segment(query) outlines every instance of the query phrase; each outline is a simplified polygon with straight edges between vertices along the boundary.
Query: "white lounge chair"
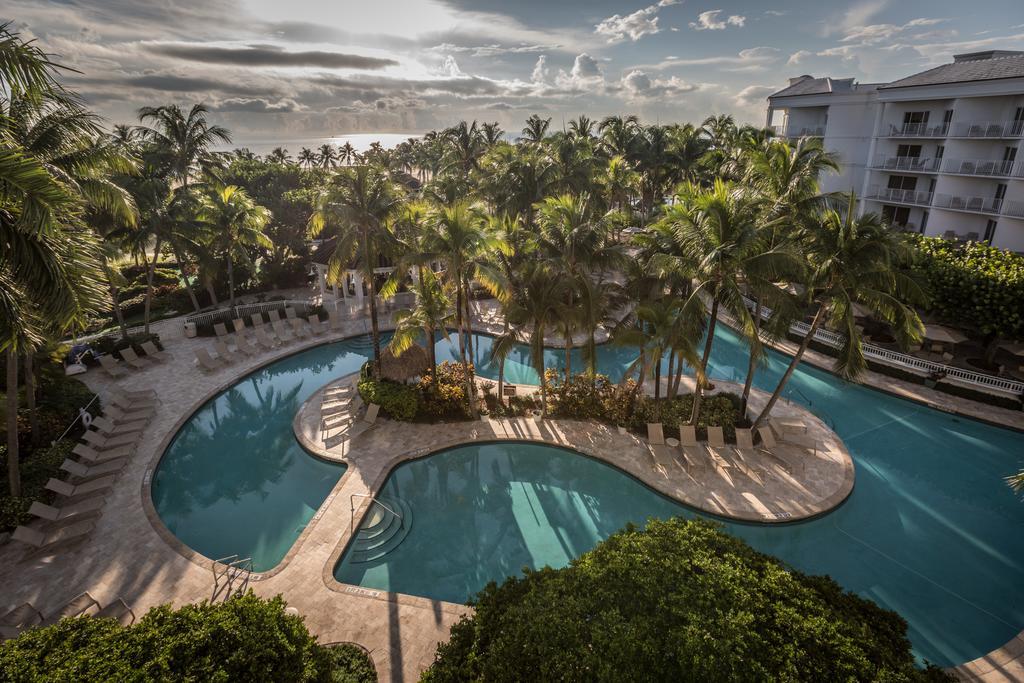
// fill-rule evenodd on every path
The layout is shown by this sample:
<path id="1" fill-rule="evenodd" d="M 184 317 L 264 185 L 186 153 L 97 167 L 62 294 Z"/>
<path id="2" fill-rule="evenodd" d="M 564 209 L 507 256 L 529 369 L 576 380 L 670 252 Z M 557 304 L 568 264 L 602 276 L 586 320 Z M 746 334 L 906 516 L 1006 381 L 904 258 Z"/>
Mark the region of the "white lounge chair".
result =
<path id="1" fill-rule="evenodd" d="M 724 432 L 721 426 L 707 426 L 708 439 L 708 443 L 711 448 L 724 449 L 726 446 L 724 438 Z"/>
<path id="2" fill-rule="evenodd" d="M 663 433 L 663 427 L 662 423 L 647 423 L 648 441 L 650 445 L 664 445 L 665 441 Z"/>
<path id="3" fill-rule="evenodd" d="M 114 404 L 109 404 L 104 407 L 103 415 L 117 424 L 128 423 L 151 420 L 155 413 L 154 407 L 145 407 L 137 409 L 123 409 Z"/>
<path id="4" fill-rule="evenodd" d="M 224 341 L 219 339 L 212 344 L 218 355 L 218 358 L 226 363 L 231 364 L 243 358 L 239 351 L 232 352 Z"/>
<path id="5" fill-rule="evenodd" d="M 141 347 L 147 358 L 151 358 L 162 362 L 168 360 L 171 356 L 169 352 L 158 349 L 152 341 L 141 342 Z"/>
<path id="6" fill-rule="evenodd" d="M 0 626 L 19 628 L 24 629 L 42 623 L 43 619 L 43 615 L 30 604 L 26 602 L 12 609 L 0 617 Z"/>
<path id="7" fill-rule="evenodd" d="M 102 368 L 112 377 L 116 378 L 121 377 L 127 374 L 127 370 L 120 366 L 120 362 L 108 355 L 102 355 L 97 357 L 98 360 Z"/>
<path id="8" fill-rule="evenodd" d="M 370 403 L 363 418 L 363 422 L 369 425 L 374 425 L 377 419 L 380 407 L 378 404 Z"/>
<path id="9" fill-rule="evenodd" d="M 37 501 L 33 502 L 28 511 L 31 515 L 50 522 L 64 522 L 70 519 L 84 517 L 99 512 L 105 504 L 105 499 L 102 495 L 88 498 L 76 503 L 59 507 L 50 506 Z"/>
<path id="10" fill-rule="evenodd" d="M 101 609 L 92 616 L 95 618 L 108 618 L 113 619 L 125 626 L 132 624 L 136 618 L 133 611 L 122 598 L 118 598 Z"/>
<path id="11" fill-rule="evenodd" d="M 12 539 L 27 545 L 37 550 L 46 551 L 54 548 L 83 540 L 93 531 L 95 524 L 91 521 L 83 521 L 48 532 L 41 531 L 24 526 L 18 526 L 11 535 Z"/>
<path id="12" fill-rule="evenodd" d="M 320 321 L 319 316 L 313 315 L 308 320 L 312 334 L 315 336 L 320 336 L 328 331 L 327 327 Z"/>
<path id="13" fill-rule="evenodd" d="M 248 356 L 254 356 L 260 352 L 258 345 L 251 343 L 245 335 L 237 332 L 232 338 L 232 341 L 238 351 L 247 355 Z"/>
<path id="14" fill-rule="evenodd" d="M 223 323 L 216 323 L 213 325 L 216 336 L 222 338 L 227 337 L 229 333 L 225 324 Z"/>
<path id="15" fill-rule="evenodd" d="M 137 356 L 133 349 L 130 346 L 120 350 L 120 354 L 123 360 L 137 369 L 147 369 L 150 365 L 150 361 L 145 360 Z"/>
<path id="16" fill-rule="evenodd" d="M 82 439 L 95 448 L 100 449 L 108 449 L 120 446 L 135 445 L 141 436 L 141 432 L 135 432 L 127 434 L 123 434 L 107 436 L 95 430 L 90 429 L 83 432 Z"/>
<path id="17" fill-rule="evenodd" d="M 278 322 L 282 322 L 283 320 L 280 315 L 280 311 L 277 309 L 273 309 L 268 312 L 268 316 L 270 324 L 273 325 Z"/>
<path id="18" fill-rule="evenodd" d="M 283 320 L 272 321 L 271 325 L 277 338 L 282 342 L 286 343 L 295 339 L 294 335 L 288 331 Z"/>
<path id="19" fill-rule="evenodd" d="M 200 366 L 207 372 L 213 372 L 221 369 L 224 365 L 223 361 L 214 358 L 210 356 L 206 349 L 200 347 L 195 349 L 195 356 Z"/>
<path id="20" fill-rule="evenodd" d="M 299 318 L 291 318 L 289 320 L 293 332 L 297 338 L 305 338 L 310 336 L 310 332 L 307 323 L 303 320 Z"/>
<path id="21" fill-rule="evenodd" d="M 106 417 L 100 416 L 92 419 L 92 425 L 99 431 L 106 436 L 112 436 L 124 434 L 130 434 L 142 431 L 148 422 L 144 420 L 129 422 L 116 423 Z"/>
<path id="22" fill-rule="evenodd" d="M 78 456 L 81 461 L 90 464 L 97 464 L 120 458 L 128 457 L 132 455 L 135 449 L 130 446 L 122 446 L 105 450 L 96 450 L 83 443 L 77 443 L 72 450 L 73 455 Z"/>
<path id="23" fill-rule="evenodd" d="M 109 387 L 107 394 L 108 400 L 106 404 L 112 404 L 118 406 L 128 412 L 146 408 L 154 408 L 158 405 L 159 400 L 155 392 L 149 391 L 140 392 L 128 391 L 118 387 Z"/>
<path id="24" fill-rule="evenodd" d="M 65 459 L 59 468 L 69 473 L 74 478 L 73 483 L 78 482 L 78 483 L 95 479 L 102 477 L 119 473 L 127 463 L 127 458 L 121 458 L 107 461 L 96 465 L 88 466 L 70 459 Z"/>
<path id="25" fill-rule="evenodd" d="M 71 618 L 85 615 L 90 613 L 99 609 L 100 605 L 89 593 L 83 592 L 68 602 L 59 610 L 50 615 L 44 620 L 43 625 L 52 625 L 64 618 Z"/>
<path id="26" fill-rule="evenodd" d="M 100 479 L 95 479 L 88 482 L 73 485 L 67 482 L 52 478 L 46 483 L 45 488 L 67 499 L 78 498 L 86 495 L 108 490 L 113 484 L 116 478 L 112 476 L 108 476 Z"/>
<path id="27" fill-rule="evenodd" d="M 280 342 L 266 334 L 264 327 L 259 327 L 255 328 L 254 332 L 257 343 L 261 346 L 267 349 L 276 349 L 280 344 Z"/>
<path id="28" fill-rule="evenodd" d="M 341 331 L 344 322 L 342 316 L 336 310 L 329 310 L 328 312 L 329 326 L 332 331 Z"/>

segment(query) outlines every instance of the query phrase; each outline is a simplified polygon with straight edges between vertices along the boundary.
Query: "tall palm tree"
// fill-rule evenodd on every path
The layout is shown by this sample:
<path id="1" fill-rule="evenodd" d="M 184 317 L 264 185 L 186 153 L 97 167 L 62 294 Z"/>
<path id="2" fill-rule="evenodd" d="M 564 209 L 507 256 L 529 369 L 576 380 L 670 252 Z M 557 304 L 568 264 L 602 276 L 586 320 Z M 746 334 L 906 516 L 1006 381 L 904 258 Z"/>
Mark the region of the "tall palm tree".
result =
<path id="1" fill-rule="evenodd" d="M 436 374 L 437 362 L 436 358 L 435 337 L 439 331 L 449 340 L 447 328 L 456 321 L 451 300 L 438 277 L 432 270 L 426 268 L 420 270 L 411 287 L 416 295 L 415 308 L 397 311 L 394 317 L 396 329 L 388 346 L 396 356 L 400 355 L 412 345 L 422 335 L 428 354 L 432 381 Z"/>
<path id="2" fill-rule="evenodd" d="M 504 132 L 498 122 L 485 122 L 481 124 L 480 131 L 485 144 L 488 148 L 493 146 L 502 140 Z"/>
<path id="3" fill-rule="evenodd" d="M 448 149 L 446 156 L 447 162 L 442 170 L 459 169 L 462 173 L 467 174 L 479 167 L 479 160 L 486 149 L 486 142 L 475 120 L 470 124 L 463 120 L 455 126 L 445 130 L 444 134 Z"/>
<path id="4" fill-rule="evenodd" d="M 543 119 L 534 113 L 528 118 L 522 131 L 522 139 L 527 142 L 532 143 L 540 143 L 545 138 L 552 118 Z"/>
<path id="5" fill-rule="evenodd" d="M 287 149 L 280 147 L 275 147 L 267 157 L 268 161 L 275 163 L 286 164 L 291 163 L 292 159 Z"/>
<path id="6" fill-rule="evenodd" d="M 702 190 L 691 185 L 683 189 L 679 202 L 668 209 L 660 227 L 672 234 L 675 251 L 652 256 L 652 265 L 662 270 L 686 275 L 693 279 L 694 287 L 687 301 L 687 314 L 704 316 L 704 298 L 711 300 L 704 350 L 699 363 L 699 370 L 706 375 L 720 307 L 724 307 L 738 322 L 742 331 L 749 336 L 755 336 L 754 324 L 743 297 L 743 279 L 754 273 L 763 278 L 772 278 L 793 268 L 793 256 L 790 251 L 770 246 L 766 240 L 767 234 L 759 228 L 759 217 L 762 206 L 762 200 L 744 188 L 717 181 L 712 189 Z M 705 382 L 698 382 L 695 387 L 691 424 L 697 424 Z"/>
<path id="7" fill-rule="evenodd" d="M 496 251 L 510 252 L 507 243 L 489 231 L 486 217 L 475 207 L 464 201 L 447 206 L 438 207 L 431 215 L 431 233 L 428 238 L 428 250 L 446 263 L 445 277 L 456 294 L 456 317 L 459 330 L 459 348 L 460 358 L 468 383 L 471 382 L 468 366 L 467 345 L 472 345 L 472 326 L 470 304 L 470 284 L 476 280 L 495 296 L 502 299 L 507 293 L 504 279 L 499 269 L 489 262 L 489 255 Z M 468 397 L 472 414 L 476 412 L 471 387 L 467 385 Z"/>
<path id="8" fill-rule="evenodd" d="M 371 332 L 374 350 L 373 372 L 375 377 L 380 377 L 380 335 L 377 305 L 376 276 L 374 270 L 380 263 L 381 254 L 389 253 L 393 238 L 387 224 L 402 203 L 402 196 L 385 173 L 367 166 L 359 166 L 336 173 L 317 199 L 308 223 L 308 234 L 310 238 L 318 237 L 326 229 L 334 231 L 335 248 L 328 265 L 328 279 L 334 283 L 339 283 L 344 272 L 354 260 L 368 288 L 371 319 Z"/>
<path id="9" fill-rule="evenodd" d="M 581 115 L 569 122 L 569 131 L 574 137 L 588 139 L 592 136 L 594 127 L 596 126 L 596 122 L 584 115 Z"/>
<path id="10" fill-rule="evenodd" d="M 321 145 L 319 149 L 318 160 L 320 167 L 325 169 L 334 168 L 337 164 L 339 158 L 337 150 L 331 145 L 326 143 Z"/>
<path id="11" fill-rule="evenodd" d="M 138 134 L 145 147 L 142 153 L 145 162 L 157 173 L 165 173 L 170 181 L 168 191 L 176 195 L 170 202 L 188 203 L 189 182 L 221 164 L 220 158 L 211 148 L 220 143 L 230 143 L 231 135 L 227 129 L 210 123 L 207 118 L 208 110 L 203 104 L 192 105 L 187 115 L 176 105 L 140 108 L 138 115 L 141 123 L 151 125 L 138 128 Z M 198 302 L 191 288 L 183 252 L 180 248 L 180 241 L 165 239 L 161 241 L 171 242 L 181 278 L 195 306 Z M 153 277 L 159 258 L 159 249 L 154 249 L 154 256 L 147 269 L 147 302 L 152 298 Z M 148 303 L 144 315 L 145 331 L 149 331 L 149 308 Z M 160 201 L 157 206 L 169 206 L 168 201 Z M 172 211 L 168 216 L 183 215 Z"/>
<path id="12" fill-rule="evenodd" d="M 926 297 L 917 281 L 908 274 L 906 267 L 913 254 L 901 235 L 888 229 L 875 213 L 855 217 L 856 198 L 851 194 L 845 210 L 828 209 L 808 218 L 799 226 L 797 238 L 807 263 L 806 289 L 809 303 L 815 307 L 815 313 L 806 333 L 765 407 L 754 423 L 754 428 L 760 427 L 766 420 L 819 328 L 827 321 L 831 327 L 842 332 L 844 340 L 834 365 L 836 372 L 844 378 L 854 378 L 866 369 L 861 333 L 856 324 L 853 303 L 865 306 L 873 315 L 890 324 L 899 343 L 904 346 L 920 341 L 925 330 L 912 304 L 924 304 Z"/>
<path id="13" fill-rule="evenodd" d="M 215 249 L 223 253 L 226 260 L 229 290 L 229 305 L 232 311 L 235 307 L 234 282 L 234 261 L 238 259 L 247 262 L 251 260 L 247 249 L 258 246 L 271 249 L 273 245 L 268 236 L 263 232 L 271 217 L 269 210 L 256 204 L 243 189 L 237 186 L 212 183 L 205 193 L 198 212 L 198 219 L 209 226 L 214 236 Z"/>
<path id="14" fill-rule="evenodd" d="M 297 158 L 299 164 L 307 169 L 311 168 L 317 164 L 318 157 L 315 151 L 303 146 Z"/>
<path id="15" fill-rule="evenodd" d="M 346 141 L 338 150 L 338 159 L 342 164 L 351 165 L 358 159 L 358 154 L 350 142 Z M 321 151 L 324 149 L 321 146 Z"/>

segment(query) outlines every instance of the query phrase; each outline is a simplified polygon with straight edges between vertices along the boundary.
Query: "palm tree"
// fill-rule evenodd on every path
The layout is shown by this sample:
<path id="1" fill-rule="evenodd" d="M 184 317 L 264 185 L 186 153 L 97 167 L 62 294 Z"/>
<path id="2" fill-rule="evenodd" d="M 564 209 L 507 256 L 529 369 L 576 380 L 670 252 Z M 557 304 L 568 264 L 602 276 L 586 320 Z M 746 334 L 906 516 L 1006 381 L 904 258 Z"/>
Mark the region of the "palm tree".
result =
<path id="1" fill-rule="evenodd" d="M 480 131 L 485 144 L 488 148 L 493 146 L 502 140 L 504 133 L 498 122 L 485 122 L 481 124 Z"/>
<path id="2" fill-rule="evenodd" d="M 522 139 L 529 143 L 540 143 L 545 138 L 552 118 L 543 119 L 535 114 L 528 118 L 522 132 Z"/>
<path id="3" fill-rule="evenodd" d="M 588 139 L 592 137 L 593 132 L 596 122 L 584 115 L 580 115 L 576 119 L 569 121 L 569 131 L 574 137 Z"/>
<path id="4" fill-rule="evenodd" d="M 373 371 L 375 377 L 380 377 L 380 334 L 376 298 L 375 269 L 379 264 L 380 256 L 389 252 L 393 238 L 386 225 L 402 203 L 402 197 L 385 173 L 367 166 L 360 166 L 337 173 L 319 196 L 308 223 L 308 234 L 310 238 L 318 237 L 325 228 L 335 231 L 335 250 L 329 261 L 328 279 L 336 284 L 354 259 L 368 288 L 370 305 L 371 329 L 374 351 Z"/>
<path id="5" fill-rule="evenodd" d="M 464 175 L 479 167 L 479 160 L 486 148 L 486 143 L 475 120 L 470 124 L 463 120 L 457 125 L 448 129 L 444 133 L 448 148 L 446 155 L 446 163 L 442 170 L 447 171 L 457 167 Z"/>
<path id="6" fill-rule="evenodd" d="M 502 363 L 516 343 L 525 343 L 529 345 L 531 365 L 538 375 L 541 391 L 542 411 L 546 412 L 547 386 L 544 355 L 545 331 L 556 326 L 565 313 L 564 307 L 566 282 L 548 263 L 533 261 L 527 263 L 517 279 L 517 286 L 504 303 L 505 313 L 511 329 L 496 339 L 492 351 L 492 358 Z"/>
<path id="7" fill-rule="evenodd" d="M 636 138 L 640 131 L 639 120 L 634 114 L 626 117 L 616 116 L 609 116 L 602 120 L 598 127 L 601 138 L 600 144 L 609 157 L 618 155 L 628 159 L 633 152 Z"/>
<path id="8" fill-rule="evenodd" d="M 319 147 L 318 159 L 320 167 L 325 169 L 334 168 L 337 164 L 338 159 L 339 159 L 337 150 L 331 145 L 325 143 Z"/>
<path id="9" fill-rule="evenodd" d="M 317 153 L 308 148 L 303 147 L 300 152 L 297 159 L 298 159 L 299 164 L 308 169 L 311 168 L 317 164 L 318 158 Z"/>
<path id="10" fill-rule="evenodd" d="M 257 246 L 270 248 L 274 245 L 263 231 L 271 219 L 270 212 L 264 207 L 255 204 L 245 191 L 237 186 L 212 183 L 206 192 L 198 212 L 198 219 L 208 225 L 213 232 L 216 250 L 223 252 L 226 260 L 229 289 L 229 305 L 232 311 L 235 307 L 233 264 L 236 258 L 246 262 L 250 261 L 248 249 Z"/>
<path id="11" fill-rule="evenodd" d="M 855 217 L 856 198 L 851 194 L 845 211 L 828 209 L 806 219 L 798 229 L 797 240 L 807 261 L 806 289 L 809 303 L 815 307 L 814 316 L 802 341 L 765 407 L 753 424 L 756 429 L 764 423 L 821 325 L 827 321 L 832 328 L 842 332 L 844 340 L 834 365 L 836 372 L 844 378 L 854 378 L 866 369 L 861 333 L 856 324 L 853 304 L 858 303 L 870 310 L 873 315 L 890 324 L 899 343 L 904 346 L 920 341 L 924 332 L 922 324 L 912 304 L 923 304 L 926 298 L 919 284 L 907 274 L 905 267 L 913 255 L 902 236 L 886 228 L 876 213 Z"/>
<path id="12" fill-rule="evenodd" d="M 210 149 L 218 143 L 230 143 L 231 137 L 228 130 L 220 126 L 210 124 L 207 119 L 208 110 L 203 104 L 196 104 L 186 114 L 176 105 L 140 108 L 138 115 L 141 123 L 151 123 L 150 127 L 139 127 L 138 136 L 146 145 L 142 155 L 155 174 L 166 174 L 171 181 L 167 190 L 176 195 L 188 195 L 191 179 L 202 175 L 220 164 L 219 156 Z M 178 240 L 163 240 L 171 243 L 182 280 L 194 304 L 198 309 L 198 302 L 193 292 L 185 269 L 186 263 Z M 145 331 L 149 330 L 149 301 L 152 297 L 153 277 L 160 253 L 157 247 L 147 270 L 147 302 L 144 318 Z M 183 197 L 175 197 L 172 201 L 188 201 Z M 167 201 L 159 201 L 158 206 L 169 206 Z M 182 215 L 171 210 L 167 216 Z"/>
<path id="13" fill-rule="evenodd" d="M 459 346 L 460 358 L 468 383 L 470 383 L 467 354 L 467 344 L 472 345 L 472 327 L 470 307 L 470 285 L 473 280 L 478 281 L 495 296 L 500 299 L 506 295 L 505 281 L 500 271 L 488 262 L 489 255 L 496 251 L 510 252 L 507 244 L 499 237 L 489 232 L 485 216 L 467 202 L 461 201 L 448 206 L 438 207 L 431 216 L 432 233 L 427 237 L 428 250 L 446 263 L 445 276 L 456 294 L 456 317 L 459 330 Z M 472 389 L 468 384 L 467 389 L 471 413 L 476 415 Z"/>
<path id="14" fill-rule="evenodd" d="M 456 321 L 450 298 L 435 273 L 428 268 L 420 270 L 411 287 L 416 294 L 416 303 L 414 309 L 397 311 L 394 317 L 396 328 L 389 347 L 396 356 L 400 355 L 412 345 L 422 334 L 428 354 L 432 381 L 436 374 L 436 358 L 435 337 L 438 330 L 449 340 L 447 328 Z"/>
<path id="15" fill-rule="evenodd" d="M 339 149 L 338 154 L 338 161 L 347 165 L 351 165 L 358 159 L 358 154 L 350 142 L 346 141 Z M 324 150 L 322 146 L 320 150 Z"/>
<path id="16" fill-rule="evenodd" d="M 275 163 L 286 164 L 291 163 L 292 160 L 287 149 L 280 147 L 275 147 L 268 156 L 268 161 Z"/>
<path id="17" fill-rule="evenodd" d="M 706 375 L 720 307 L 724 307 L 738 322 L 743 333 L 750 337 L 755 335 L 754 324 L 743 297 L 743 281 L 754 274 L 758 277 L 770 279 L 793 269 L 793 255 L 787 250 L 768 245 L 766 232 L 759 229 L 759 218 L 762 207 L 762 200 L 743 188 L 717 181 L 712 189 L 704 190 L 691 186 L 684 188 L 679 202 L 668 209 L 659 227 L 670 233 L 674 242 L 674 251 L 653 256 L 651 265 L 661 270 L 692 278 L 695 284 L 686 304 L 687 314 L 704 316 L 704 299 L 709 298 L 711 305 L 704 348 L 698 370 Z M 691 424 L 697 424 L 705 382 L 698 382 L 695 387 Z"/>

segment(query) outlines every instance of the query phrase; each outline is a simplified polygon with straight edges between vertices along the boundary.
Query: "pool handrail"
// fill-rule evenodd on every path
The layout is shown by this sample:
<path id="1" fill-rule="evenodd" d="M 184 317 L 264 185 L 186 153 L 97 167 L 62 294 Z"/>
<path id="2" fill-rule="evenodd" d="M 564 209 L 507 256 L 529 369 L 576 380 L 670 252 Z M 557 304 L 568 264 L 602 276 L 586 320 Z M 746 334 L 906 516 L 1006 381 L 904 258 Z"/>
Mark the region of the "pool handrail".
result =
<path id="1" fill-rule="evenodd" d="M 355 513 L 354 498 L 367 498 L 376 503 L 399 519 L 400 524 L 399 528 L 404 528 L 404 518 L 397 512 L 371 494 L 365 493 L 354 493 L 350 495 L 350 529 L 354 531 L 354 515 Z"/>

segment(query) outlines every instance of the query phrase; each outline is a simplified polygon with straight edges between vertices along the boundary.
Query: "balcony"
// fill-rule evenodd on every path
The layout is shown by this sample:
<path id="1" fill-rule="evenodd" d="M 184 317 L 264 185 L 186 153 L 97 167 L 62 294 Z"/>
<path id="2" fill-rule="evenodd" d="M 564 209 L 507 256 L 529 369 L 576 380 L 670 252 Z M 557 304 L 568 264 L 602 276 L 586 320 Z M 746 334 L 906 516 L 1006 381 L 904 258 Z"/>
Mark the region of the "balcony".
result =
<path id="1" fill-rule="evenodd" d="M 1007 216 L 1024 219 L 1024 201 L 1009 201 L 1004 203 L 1002 214 Z"/>
<path id="2" fill-rule="evenodd" d="M 926 206 L 930 205 L 932 198 L 932 193 L 923 191 L 896 189 L 878 186 L 871 186 L 866 197 L 869 199 L 886 202 L 922 206 Z"/>
<path id="3" fill-rule="evenodd" d="M 942 169 L 944 173 L 960 175 L 1002 177 L 1024 177 L 1024 164 L 1008 161 L 998 161 L 979 159 L 948 159 L 943 162 Z"/>
<path id="4" fill-rule="evenodd" d="M 871 165 L 871 169 L 884 170 L 895 170 L 911 172 L 928 173 L 936 173 L 939 169 L 940 163 L 940 159 L 904 156 L 899 156 L 877 155 Z"/>
<path id="5" fill-rule="evenodd" d="M 823 137 L 825 133 L 825 126 L 818 126 L 816 127 L 801 127 L 798 132 L 795 128 L 787 133 L 787 137 L 793 138 L 812 137 Z"/>
<path id="6" fill-rule="evenodd" d="M 991 214 L 999 214 L 1002 202 L 1001 200 L 990 197 L 967 196 L 961 195 L 937 194 L 934 199 L 933 207 L 974 213 Z"/>
<path id="7" fill-rule="evenodd" d="M 883 134 L 883 137 L 904 138 L 927 138 L 944 137 L 947 135 L 949 128 L 948 124 L 909 123 L 907 124 L 894 125 L 890 124 L 888 133 Z"/>
<path id="8" fill-rule="evenodd" d="M 1003 121 L 1001 122 L 964 122 L 954 124 L 950 137 L 988 139 L 1000 139 L 1020 137 L 1024 134 L 1024 121 Z"/>

